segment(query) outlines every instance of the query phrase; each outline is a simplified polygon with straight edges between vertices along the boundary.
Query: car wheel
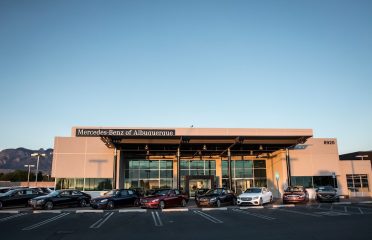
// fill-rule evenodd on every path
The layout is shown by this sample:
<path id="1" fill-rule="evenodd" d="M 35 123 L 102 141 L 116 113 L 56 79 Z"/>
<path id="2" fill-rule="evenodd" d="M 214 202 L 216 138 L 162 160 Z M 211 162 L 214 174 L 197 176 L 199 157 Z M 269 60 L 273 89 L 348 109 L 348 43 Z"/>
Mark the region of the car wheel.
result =
<path id="1" fill-rule="evenodd" d="M 270 203 L 274 202 L 273 201 L 273 196 L 270 196 L 269 204 Z"/>
<path id="2" fill-rule="evenodd" d="M 87 205 L 87 203 L 85 199 L 82 199 L 79 204 L 81 208 L 82 207 L 86 207 Z"/>
<path id="3" fill-rule="evenodd" d="M 233 206 L 237 205 L 237 201 L 234 197 L 232 203 Z"/>
<path id="4" fill-rule="evenodd" d="M 262 206 L 263 205 L 263 201 L 261 197 L 259 200 L 259 206 Z"/>
<path id="5" fill-rule="evenodd" d="M 45 205 L 45 209 L 50 210 L 52 210 L 54 206 L 53 207 L 53 203 L 49 201 L 49 203 L 48 201 Z"/>
<path id="6" fill-rule="evenodd" d="M 218 199 L 216 204 L 218 208 L 221 206 L 221 201 Z"/>
<path id="7" fill-rule="evenodd" d="M 181 204 L 182 207 L 186 207 L 186 200 L 184 199 L 182 199 Z"/>
<path id="8" fill-rule="evenodd" d="M 107 204 L 107 209 L 114 209 L 114 202 L 113 201 L 109 201 Z"/>
<path id="9" fill-rule="evenodd" d="M 164 209 L 165 207 L 165 202 L 164 201 L 160 201 L 159 205 L 159 209 Z"/>
<path id="10" fill-rule="evenodd" d="M 2 209 L 3 205 L 1 201 L 0 204 L 0 209 Z"/>
<path id="11" fill-rule="evenodd" d="M 138 199 L 137 198 L 134 202 L 134 206 L 136 207 L 140 206 L 140 200 Z"/>

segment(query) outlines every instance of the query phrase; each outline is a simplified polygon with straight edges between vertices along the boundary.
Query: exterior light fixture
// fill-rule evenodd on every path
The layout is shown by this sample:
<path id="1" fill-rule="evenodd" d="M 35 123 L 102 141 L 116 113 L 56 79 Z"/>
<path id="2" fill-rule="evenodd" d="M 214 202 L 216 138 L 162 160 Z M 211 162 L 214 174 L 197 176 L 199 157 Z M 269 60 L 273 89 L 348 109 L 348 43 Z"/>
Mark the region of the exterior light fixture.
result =
<path id="1" fill-rule="evenodd" d="M 35 187 L 37 185 L 38 177 L 39 166 L 39 162 L 40 156 L 43 157 L 47 156 L 46 155 L 45 153 L 33 153 L 32 152 L 31 157 L 37 157 L 36 173 L 35 183 Z"/>
<path id="2" fill-rule="evenodd" d="M 148 150 L 149 148 L 147 144 L 145 146 L 145 150 Z"/>
<path id="3" fill-rule="evenodd" d="M 361 158 L 362 162 L 364 159 L 364 158 L 368 158 L 368 155 L 358 155 L 354 157 Z"/>
<path id="4" fill-rule="evenodd" d="M 259 150 L 263 150 L 263 146 L 261 144 L 259 147 Z"/>
<path id="5" fill-rule="evenodd" d="M 204 151 L 207 150 L 207 147 L 204 143 L 203 148 Z"/>

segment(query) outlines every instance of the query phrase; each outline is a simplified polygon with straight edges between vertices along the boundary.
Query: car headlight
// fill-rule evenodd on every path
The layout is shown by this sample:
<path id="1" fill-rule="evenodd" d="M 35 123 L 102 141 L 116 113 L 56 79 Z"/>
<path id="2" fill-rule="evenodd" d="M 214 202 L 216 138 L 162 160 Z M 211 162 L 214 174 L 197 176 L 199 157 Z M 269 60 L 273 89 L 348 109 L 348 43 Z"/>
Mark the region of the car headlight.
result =
<path id="1" fill-rule="evenodd" d="M 259 199 L 259 196 L 256 196 L 252 198 L 254 200 Z"/>
<path id="2" fill-rule="evenodd" d="M 212 202 L 213 202 L 217 200 L 217 199 L 218 198 L 214 197 L 209 200 Z"/>
<path id="3" fill-rule="evenodd" d="M 241 197 L 239 196 L 236 198 L 239 200 L 241 200 Z"/>
<path id="4" fill-rule="evenodd" d="M 108 199 L 104 199 L 100 200 L 100 203 L 104 203 L 108 201 Z"/>
<path id="5" fill-rule="evenodd" d="M 159 202 L 159 199 L 155 199 L 151 201 L 152 203 Z"/>
<path id="6" fill-rule="evenodd" d="M 37 202 L 35 203 L 39 204 L 43 204 L 44 202 L 44 200 L 37 200 Z"/>

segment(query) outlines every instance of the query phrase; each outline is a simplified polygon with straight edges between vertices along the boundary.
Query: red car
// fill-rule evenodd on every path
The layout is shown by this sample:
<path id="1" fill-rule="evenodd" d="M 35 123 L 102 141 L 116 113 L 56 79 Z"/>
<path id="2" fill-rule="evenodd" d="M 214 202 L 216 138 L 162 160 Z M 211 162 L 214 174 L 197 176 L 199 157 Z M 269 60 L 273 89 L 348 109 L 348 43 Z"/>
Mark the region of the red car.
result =
<path id="1" fill-rule="evenodd" d="M 187 203 L 188 199 L 186 195 L 182 194 L 178 189 L 159 189 L 157 190 L 156 190 L 149 196 L 141 198 L 140 203 L 142 208 L 156 208 L 163 209 L 167 207 L 174 206 L 180 206 L 185 207 Z"/>
<path id="2" fill-rule="evenodd" d="M 283 204 L 290 203 L 303 203 L 307 202 L 309 198 L 306 189 L 302 186 L 289 186 L 285 191 L 283 195 Z"/>

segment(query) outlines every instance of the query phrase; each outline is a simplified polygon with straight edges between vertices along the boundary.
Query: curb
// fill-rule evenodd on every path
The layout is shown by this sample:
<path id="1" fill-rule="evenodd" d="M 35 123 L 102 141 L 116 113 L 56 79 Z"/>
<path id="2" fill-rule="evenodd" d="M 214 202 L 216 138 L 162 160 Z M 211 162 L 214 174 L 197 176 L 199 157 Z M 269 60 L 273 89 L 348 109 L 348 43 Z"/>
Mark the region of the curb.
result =
<path id="1" fill-rule="evenodd" d="M 372 201 L 360 201 L 362 202 L 358 202 L 356 203 L 365 204 L 371 204 L 372 202 Z"/>
<path id="2" fill-rule="evenodd" d="M 126 213 L 137 212 L 141 212 L 146 213 L 147 211 L 147 209 L 122 209 L 117 212 L 122 213 Z"/>
<path id="3" fill-rule="evenodd" d="M 331 204 L 336 205 L 349 205 L 352 203 L 350 202 L 334 202 Z"/>
<path id="4" fill-rule="evenodd" d="M 60 210 L 36 210 L 32 211 L 32 213 L 36 214 L 43 213 L 62 213 L 62 211 Z"/>
<path id="5" fill-rule="evenodd" d="M 223 208 L 203 208 L 200 210 L 205 211 L 227 211 L 227 208 L 225 207 L 221 207 Z"/>
<path id="6" fill-rule="evenodd" d="M 272 205 L 272 208 L 284 208 L 291 207 L 295 207 L 295 205 L 293 204 L 284 204 L 280 205 Z"/>
<path id="7" fill-rule="evenodd" d="M 76 213 L 102 213 L 105 211 L 101 210 L 76 210 Z"/>
<path id="8" fill-rule="evenodd" d="M 253 206 L 249 207 L 240 207 L 239 209 L 243 210 L 252 209 L 262 209 L 265 207 L 261 206 Z"/>
<path id="9" fill-rule="evenodd" d="M 162 212 L 186 212 L 190 210 L 187 208 L 179 208 L 177 209 L 162 209 Z"/>
<path id="10" fill-rule="evenodd" d="M 0 213 L 16 214 L 20 213 L 20 211 L 16 210 L 1 210 Z"/>

